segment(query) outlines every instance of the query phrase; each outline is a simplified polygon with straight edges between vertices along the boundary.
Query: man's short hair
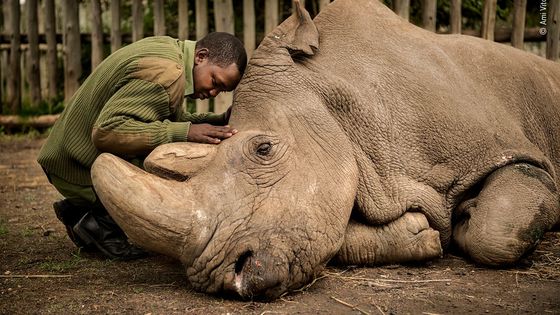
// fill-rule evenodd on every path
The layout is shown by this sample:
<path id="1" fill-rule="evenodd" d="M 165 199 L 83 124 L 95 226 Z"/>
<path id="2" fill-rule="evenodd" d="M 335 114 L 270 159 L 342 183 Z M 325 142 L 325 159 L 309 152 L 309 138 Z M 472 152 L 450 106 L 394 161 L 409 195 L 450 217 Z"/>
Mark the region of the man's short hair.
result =
<path id="1" fill-rule="evenodd" d="M 208 57 L 210 62 L 221 67 L 226 67 L 234 63 L 236 64 L 241 76 L 243 75 L 247 64 L 247 55 L 242 42 L 236 37 L 228 33 L 222 32 L 212 32 L 196 42 L 196 50 L 204 48 L 208 49 L 209 53 Z"/>

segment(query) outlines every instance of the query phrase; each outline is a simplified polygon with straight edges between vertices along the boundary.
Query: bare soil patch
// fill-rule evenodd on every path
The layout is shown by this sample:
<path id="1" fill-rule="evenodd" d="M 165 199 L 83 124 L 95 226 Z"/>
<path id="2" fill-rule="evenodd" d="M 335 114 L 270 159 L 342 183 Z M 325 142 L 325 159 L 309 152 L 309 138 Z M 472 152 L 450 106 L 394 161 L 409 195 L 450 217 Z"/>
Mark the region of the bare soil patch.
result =
<path id="1" fill-rule="evenodd" d="M 291 293 L 271 303 L 239 301 L 194 292 L 189 286 L 180 262 L 158 255 L 132 262 L 111 261 L 94 254 L 80 253 L 67 237 L 63 226 L 56 218 L 51 204 L 61 197 L 48 183 L 35 159 L 44 140 L 27 137 L 3 137 L 0 141 L 0 314 L 46 313 L 99 314 L 303 314 L 554 314 L 560 314 L 560 232 L 550 232 L 532 255 L 517 266 L 507 269 L 491 269 L 475 265 L 449 253 L 442 259 L 419 265 L 399 265 L 370 268 L 350 268 L 328 267 L 319 279 L 299 292 Z"/>

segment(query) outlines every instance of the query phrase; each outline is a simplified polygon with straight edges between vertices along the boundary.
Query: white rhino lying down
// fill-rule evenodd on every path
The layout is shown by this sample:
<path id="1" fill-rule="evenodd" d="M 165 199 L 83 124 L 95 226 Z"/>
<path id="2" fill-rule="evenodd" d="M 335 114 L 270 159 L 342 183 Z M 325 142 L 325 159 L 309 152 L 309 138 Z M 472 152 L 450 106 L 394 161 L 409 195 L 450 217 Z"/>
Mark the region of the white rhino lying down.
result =
<path id="1" fill-rule="evenodd" d="M 461 35 L 436 35 L 409 24 L 376 0 L 337 0 L 312 21 L 303 7 L 268 35 L 254 54 L 235 95 L 230 124 L 241 132 L 217 146 L 180 142 L 159 147 L 145 160 L 146 172 L 110 154 L 101 154 L 93 166 L 93 180 L 102 202 L 131 239 L 142 247 L 180 259 L 194 288 L 206 292 L 233 292 L 244 298 L 272 298 L 308 283 L 331 259 L 343 264 L 373 265 L 435 259 L 452 244 L 475 262 L 495 266 L 513 264 L 534 249 L 544 233 L 559 221 L 560 123 L 560 64 L 496 43 Z"/>

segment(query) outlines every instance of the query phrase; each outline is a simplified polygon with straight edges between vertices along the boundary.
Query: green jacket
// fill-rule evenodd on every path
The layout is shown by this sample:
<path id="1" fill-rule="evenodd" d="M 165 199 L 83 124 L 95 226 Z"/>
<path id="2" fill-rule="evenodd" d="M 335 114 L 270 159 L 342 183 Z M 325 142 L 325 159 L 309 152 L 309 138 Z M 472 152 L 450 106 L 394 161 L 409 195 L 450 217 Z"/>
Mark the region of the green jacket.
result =
<path id="1" fill-rule="evenodd" d="M 77 185 L 91 185 L 90 168 L 97 156 L 103 152 L 110 152 L 126 159 L 143 158 L 158 145 L 174 142 L 187 141 L 187 135 L 191 123 L 209 123 L 217 125 L 226 124 L 224 114 L 218 115 L 209 113 L 191 114 L 185 111 L 183 104 L 185 96 L 193 93 L 192 71 L 194 62 L 195 41 L 180 41 L 170 37 L 162 36 L 146 38 L 124 47 L 107 57 L 91 74 L 84 82 L 66 106 L 53 128 L 38 157 L 38 163 L 48 172 Z"/>

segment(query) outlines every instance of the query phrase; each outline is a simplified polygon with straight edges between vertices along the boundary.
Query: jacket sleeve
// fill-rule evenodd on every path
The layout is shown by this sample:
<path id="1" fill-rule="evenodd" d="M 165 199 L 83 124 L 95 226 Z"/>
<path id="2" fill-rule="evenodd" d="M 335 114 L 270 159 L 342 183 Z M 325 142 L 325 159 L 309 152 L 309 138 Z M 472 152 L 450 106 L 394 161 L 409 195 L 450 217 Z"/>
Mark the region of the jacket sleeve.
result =
<path id="1" fill-rule="evenodd" d="M 172 115 L 170 108 L 170 102 L 168 94 L 162 85 L 145 80 L 133 79 L 117 91 L 106 103 L 94 125 L 92 136 L 93 143 L 100 151 L 108 152 L 125 157 L 144 156 L 159 145 L 174 142 L 186 141 L 190 123 L 186 121 L 180 122 L 175 122 L 168 120 Z"/>
<path id="2" fill-rule="evenodd" d="M 221 114 L 207 113 L 191 113 L 183 111 L 181 115 L 179 116 L 178 121 L 189 122 L 196 124 L 204 123 L 208 123 L 214 125 L 220 125 L 222 126 L 227 124 L 227 121 L 225 121 L 225 112 Z"/>

